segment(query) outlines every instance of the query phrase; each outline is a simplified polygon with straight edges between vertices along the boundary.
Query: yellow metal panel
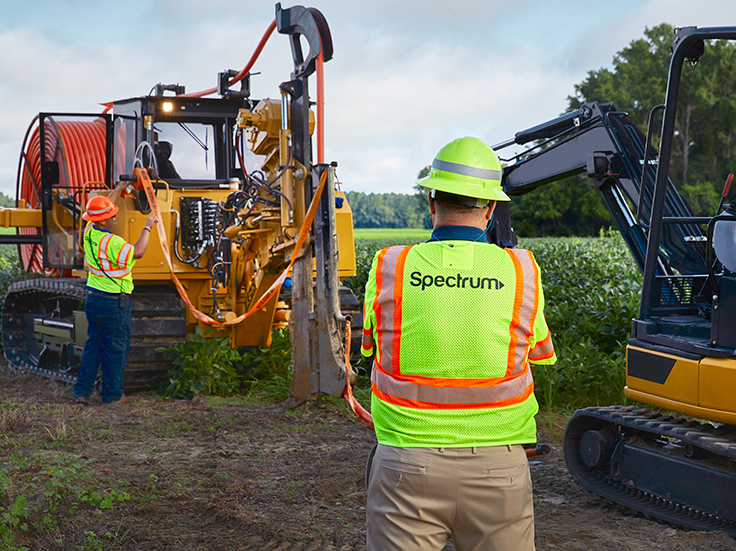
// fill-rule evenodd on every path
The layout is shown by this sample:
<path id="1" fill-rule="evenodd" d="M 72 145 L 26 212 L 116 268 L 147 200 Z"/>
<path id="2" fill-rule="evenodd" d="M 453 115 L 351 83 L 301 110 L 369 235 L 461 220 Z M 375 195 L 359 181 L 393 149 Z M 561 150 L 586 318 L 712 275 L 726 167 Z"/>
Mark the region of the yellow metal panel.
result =
<path id="1" fill-rule="evenodd" d="M 34 227 L 38 228 L 42 227 L 42 212 L 40 209 L 12 208 L 0 208 L 0 226 L 6 227 Z"/>
<path id="2" fill-rule="evenodd" d="M 336 189 L 335 198 L 343 198 L 342 207 L 336 210 L 336 228 L 338 236 L 339 264 L 339 275 L 340 279 L 356 275 L 356 257 L 354 240 L 353 221 L 352 211 L 342 191 Z"/>
<path id="3" fill-rule="evenodd" d="M 624 390 L 626 396 L 631 399 L 680 414 L 694 417 L 710 421 L 729 424 L 736 425 L 736 413 L 712 409 L 679 402 L 643 392 L 627 387 Z"/>
<path id="4" fill-rule="evenodd" d="M 725 358 L 705 358 L 700 363 L 699 396 L 699 405 L 705 408 L 736 413 L 736 360 Z"/>
<path id="5" fill-rule="evenodd" d="M 627 388 L 640 391 L 644 393 L 687 404 L 698 405 L 698 375 L 699 365 L 697 360 L 693 360 L 629 345 L 627 349 L 627 375 L 626 380 Z M 661 383 L 630 375 L 631 368 L 629 356 L 632 351 L 647 355 L 651 358 L 652 363 L 659 361 L 671 361 L 675 363 L 665 380 Z"/>

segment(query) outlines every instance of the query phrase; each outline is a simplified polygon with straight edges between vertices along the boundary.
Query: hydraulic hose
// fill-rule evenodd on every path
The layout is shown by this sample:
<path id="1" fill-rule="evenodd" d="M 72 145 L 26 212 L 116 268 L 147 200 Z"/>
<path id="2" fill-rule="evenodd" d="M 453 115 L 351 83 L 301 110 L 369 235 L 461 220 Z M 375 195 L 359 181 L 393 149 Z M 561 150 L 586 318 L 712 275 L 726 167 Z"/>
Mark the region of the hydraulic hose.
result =
<path id="1" fill-rule="evenodd" d="M 324 53 L 320 47 L 320 53 L 316 60 L 317 88 L 317 162 L 321 164 L 324 163 Z M 247 64 L 243 69 L 228 82 L 229 87 L 236 84 L 246 77 L 257 60 L 276 27 L 276 20 L 274 19 L 268 27 Z M 186 94 L 179 95 L 179 97 L 203 97 L 217 92 L 217 87 L 213 87 L 202 91 Z"/>
<path id="2" fill-rule="evenodd" d="M 249 61 L 243 69 L 229 81 L 229 87 L 241 81 L 249 72 L 260 55 L 265 45 L 276 27 L 276 20 L 274 19 L 267 29 L 260 41 Z M 180 97 L 203 97 L 217 92 L 217 86 L 209 89 L 198 92 L 186 94 L 181 94 Z"/>
<path id="3" fill-rule="evenodd" d="M 316 60 L 317 95 L 317 155 L 317 160 L 318 164 L 324 164 L 324 119 L 324 55 L 321 47 L 320 53 Z"/>

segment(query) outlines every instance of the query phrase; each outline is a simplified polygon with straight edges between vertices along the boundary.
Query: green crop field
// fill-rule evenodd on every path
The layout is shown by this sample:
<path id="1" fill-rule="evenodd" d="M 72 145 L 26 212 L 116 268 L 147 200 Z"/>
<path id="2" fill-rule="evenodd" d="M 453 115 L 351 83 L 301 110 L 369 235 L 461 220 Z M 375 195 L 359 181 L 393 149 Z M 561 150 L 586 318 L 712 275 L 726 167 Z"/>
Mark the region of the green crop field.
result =
<path id="1" fill-rule="evenodd" d="M 612 237 L 594 238 L 547 238 L 521 239 L 518 246 L 532 250 L 541 268 L 546 301 L 545 316 L 552 332 L 558 359 L 554 366 L 533 366 L 537 399 L 549 409 L 569 411 L 581 406 L 627 403 L 623 391 L 625 381 L 625 347 L 629 336 L 631 321 L 638 309 L 641 284 L 641 277 L 621 237 L 616 233 Z M 426 240 L 430 232 L 414 235 L 415 230 L 373 230 L 367 235 L 356 235 L 357 275 L 344 281 L 362 302 L 365 284 L 374 254 L 383 247 L 395 244 L 415 244 Z"/>
<path id="2" fill-rule="evenodd" d="M 11 263 L 15 263 L 17 260 L 17 245 L 0 245 L 0 257 L 10 262 Z M 7 228 L 0 226 L 0 235 L 14 235 L 16 232 L 16 228 Z"/>
<path id="3" fill-rule="evenodd" d="M 355 239 L 359 241 L 370 240 L 379 240 L 389 242 L 393 240 L 404 240 L 409 239 L 417 242 L 426 241 L 429 237 L 431 233 L 429 230 L 412 228 L 406 229 L 399 229 L 391 228 L 387 229 L 373 228 L 354 229 Z"/>

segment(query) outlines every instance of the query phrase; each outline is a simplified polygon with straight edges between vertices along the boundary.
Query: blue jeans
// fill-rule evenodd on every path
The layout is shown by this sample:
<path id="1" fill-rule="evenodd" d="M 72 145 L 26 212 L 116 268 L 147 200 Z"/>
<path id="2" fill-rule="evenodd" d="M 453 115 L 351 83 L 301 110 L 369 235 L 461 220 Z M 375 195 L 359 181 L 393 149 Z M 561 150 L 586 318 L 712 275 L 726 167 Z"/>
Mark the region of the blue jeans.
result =
<path id="1" fill-rule="evenodd" d="M 102 368 L 102 388 L 100 394 L 102 404 L 119 400 L 123 394 L 123 375 L 130 346 L 130 337 L 132 321 L 132 306 L 129 295 L 122 307 L 118 296 L 108 296 L 91 291 L 86 295 L 85 310 L 88 326 L 88 336 L 84 349 L 78 379 L 74 387 L 74 396 L 79 397 L 88 397 L 92 392 L 99 368 Z"/>

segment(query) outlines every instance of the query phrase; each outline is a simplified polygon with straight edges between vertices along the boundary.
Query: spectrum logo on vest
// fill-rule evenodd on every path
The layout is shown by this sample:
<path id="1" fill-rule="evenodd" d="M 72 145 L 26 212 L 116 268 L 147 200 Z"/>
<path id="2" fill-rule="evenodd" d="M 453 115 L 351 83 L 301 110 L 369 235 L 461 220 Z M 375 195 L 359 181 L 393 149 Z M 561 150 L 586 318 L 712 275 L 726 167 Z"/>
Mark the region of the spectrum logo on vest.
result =
<path id="1" fill-rule="evenodd" d="M 441 287 L 445 286 L 450 287 L 480 289 L 493 289 L 498 290 L 504 287 L 504 284 L 495 278 L 467 277 L 463 277 L 460 273 L 455 276 L 446 276 L 436 275 L 438 276 L 424 275 L 415 271 L 410 274 L 410 285 L 417 287 L 421 286 L 422 291 L 429 287 Z"/>

